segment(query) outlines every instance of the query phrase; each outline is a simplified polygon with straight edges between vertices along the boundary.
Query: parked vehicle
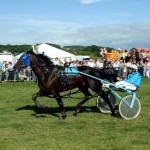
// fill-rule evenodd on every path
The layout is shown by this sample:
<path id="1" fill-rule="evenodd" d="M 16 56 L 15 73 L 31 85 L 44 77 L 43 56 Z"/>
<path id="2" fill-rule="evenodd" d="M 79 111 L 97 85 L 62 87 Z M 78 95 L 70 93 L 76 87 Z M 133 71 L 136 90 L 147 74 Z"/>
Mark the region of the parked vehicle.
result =
<path id="1" fill-rule="evenodd" d="M 75 59 L 79 61 L 88 60 L 90 60 L 90 57 L 89 56 L 77 55 L 79 56 L 75 56 Z"/>
<path id="2" fill-rule="evenodd" d="M 12 62 L 12 64 L 15 64 L 16 60 L 13 54 L 9 52 L 4 51 L 3 53 L 0 53 L 0 62 L 7 61 L 8 62 Z"/>

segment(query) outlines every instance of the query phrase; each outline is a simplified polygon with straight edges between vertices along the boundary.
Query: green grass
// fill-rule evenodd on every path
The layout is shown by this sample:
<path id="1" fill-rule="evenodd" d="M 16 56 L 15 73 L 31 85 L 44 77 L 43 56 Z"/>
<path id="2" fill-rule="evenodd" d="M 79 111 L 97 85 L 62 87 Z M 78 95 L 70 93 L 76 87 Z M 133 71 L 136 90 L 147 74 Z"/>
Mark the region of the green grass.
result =
<path id="1" fill-rule="evenodd" d="M 142 108 L 139 116 L 135 119 L 129 121 L 125 120 L 117 115 L 117 117 L 113 117 L 109 114 L 100 113 L 98 109 L 94 107 L 96 102 L 96 97 L 93 98 L 88 102 L 84 105 L 85 110 L 76 117 L 73 114 L 76 105 L 80 100 L 83 96 L 81 93 L 74 94 L 69 98 L 64 98 L 63 101 L 66 108 L 67 118 L 63 121 L 57 119 L 60 114 L 56 101 L 52 98 L 39 98 L 40 102 L 49 106 L 49 108 L 41 111 L 37 109 L 31 99 L 32 95 L 39 90 L 35 83 L 24 82 L 18 83 L 0 83 L 0 149 L 3 150 L 131 150 L 150 150 L 150 83 L 150 79 L 143 79 L 141 87 L 137 92 L 137 96 L 140 100 Z"/>

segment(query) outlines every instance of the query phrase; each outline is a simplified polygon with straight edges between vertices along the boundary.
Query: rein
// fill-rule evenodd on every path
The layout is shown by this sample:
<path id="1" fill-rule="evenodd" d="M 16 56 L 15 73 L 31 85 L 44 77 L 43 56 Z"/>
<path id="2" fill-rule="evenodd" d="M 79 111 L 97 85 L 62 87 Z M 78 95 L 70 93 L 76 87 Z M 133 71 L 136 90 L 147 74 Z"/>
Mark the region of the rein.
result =
<path id="1" fill-rule="evenodd" d="M 52 68 L 54 67 L 51 67 L 55 65 L 48 66 L 44 65 L 46 66 L 34 65 L 30 65 L 32 67 L 34 67 L 45 68 L 43 67 Z"/>

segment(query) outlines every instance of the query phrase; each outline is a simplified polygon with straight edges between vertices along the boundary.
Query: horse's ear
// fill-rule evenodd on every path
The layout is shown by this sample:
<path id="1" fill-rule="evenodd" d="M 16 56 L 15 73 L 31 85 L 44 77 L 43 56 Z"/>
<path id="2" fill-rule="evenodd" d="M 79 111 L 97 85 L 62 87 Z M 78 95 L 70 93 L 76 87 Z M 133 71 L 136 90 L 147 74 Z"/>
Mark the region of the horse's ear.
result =
<path id="1" fill-rule="evenodd" d="M 35 54 L 33 50 L 34 49 L 30 49 L 26 52 L 29 54 Z"/>

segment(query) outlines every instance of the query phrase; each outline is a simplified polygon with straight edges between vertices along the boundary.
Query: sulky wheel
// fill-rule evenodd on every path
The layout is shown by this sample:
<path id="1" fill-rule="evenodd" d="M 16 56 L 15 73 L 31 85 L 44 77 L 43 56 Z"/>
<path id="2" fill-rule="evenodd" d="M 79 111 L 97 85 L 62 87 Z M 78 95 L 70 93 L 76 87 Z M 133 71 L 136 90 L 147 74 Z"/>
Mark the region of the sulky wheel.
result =
<path id="1" fill-rule="evenodd" d="M 139 114 L 141 109 L 141 105 L 139 99 L 137 98 L 135 98 L 135 102 L 133 106 L 133 108 L 131 108 L 127 105 L 130 105 L 132 99 L 132 95 L 127 95 L 129 96 L 125 96 L 121 101 L 119 105 L 119 112 L 122 117 L 127 120 L 133 119 L 137 117 Z"/>
<path id="2" fill-rule="evenodd" d="M 98 97 L 96 102 L 97 104 L 97 106 L 101 112 L 106 113 L 111 113 L 110 107 L 109 106 L 104 100 L 104 99 L 99 96 Z M 114 108 L 116 104 L 116 98 L 114 94 L 113 93 L 109 93 L 108 96 L 109 99 L 113 107 Z"/>

